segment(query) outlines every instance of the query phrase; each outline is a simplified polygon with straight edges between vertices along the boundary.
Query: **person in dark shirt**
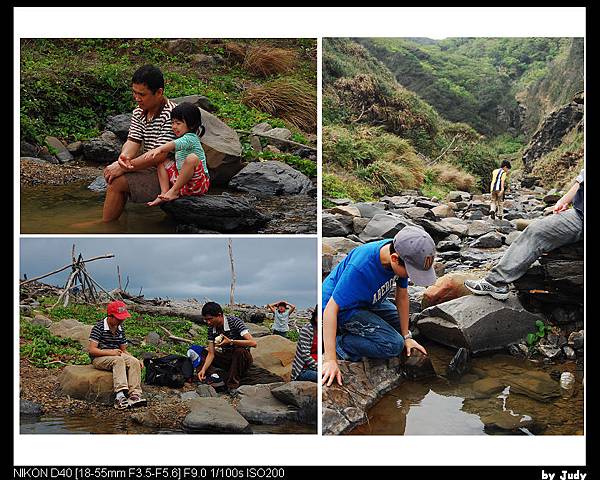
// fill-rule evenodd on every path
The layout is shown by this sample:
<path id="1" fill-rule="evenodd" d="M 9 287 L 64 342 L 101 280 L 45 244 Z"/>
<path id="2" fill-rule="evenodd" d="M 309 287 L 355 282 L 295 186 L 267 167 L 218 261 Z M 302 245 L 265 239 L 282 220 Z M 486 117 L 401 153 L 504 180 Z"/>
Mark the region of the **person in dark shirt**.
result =
<path id="1" fill-rule="evenodd" d="M 569 190 L 553 207 L 553 214 L 532 222 L 510 246 L 496 266 L 489 273 L 483 280 L 465 280 L 465 286 L 476 295 L 490 295 L 497 300 L 506 300 L 509 295 L 509 284 L 523 276 L 534 262 L 543 254 L 567 244 L 577 242 L 583 238 L 584 214 L 584 187 L 585 173 L 583 168 Z M 568 208 L 572 203 L 574 208 Z"/>
<path id="2" fill-rule="evenodd" d="M 254 361 L 249 349 L 258 345 L 242 320 L 234 316 L 225 316 L 220 305 L 214 302 L 207 302 L 202 309 L 202 317 L 208 325 L 208 354 L 198 374 L 199 381 L 205 381 L 210 368 L 214 366 L 227 371 L 225 385 L 229 391 L 236 389 L 240 384 L 240 380 Z M 216 347 L 222 351 L 217 351 Z"/>

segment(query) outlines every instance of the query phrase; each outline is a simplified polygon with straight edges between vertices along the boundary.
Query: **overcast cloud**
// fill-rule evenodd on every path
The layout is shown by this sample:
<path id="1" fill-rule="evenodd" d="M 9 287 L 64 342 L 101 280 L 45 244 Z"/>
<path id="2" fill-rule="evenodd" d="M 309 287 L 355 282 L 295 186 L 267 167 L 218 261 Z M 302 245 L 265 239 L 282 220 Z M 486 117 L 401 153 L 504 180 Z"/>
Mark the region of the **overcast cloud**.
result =
<path id="1" fill-rule="evenodd" d="M 20 276 L 26 275 L 31 278 L 44 274 L 70 263 L 72 243 L 76 243 L 76 251 L 86 258 L 112 253 L 116 258 L 99 260 L 87 264 L 87 269 L 96 281 L 106 289 L 110 290 L 117 287 L 117 264 L 120 268 L 123 287 L 128 275 L 130 280 L 127 290 L 133 294 L 139 293 L 141 287 L 146 298 L 165 297 L 176 299 L 197 298 L 200 302 L 205 298 L 222 303 L 228 303 L 231 278 L 227 237 L 219 238 L 25 238 L 20 240 Z M 317 302 L 317 244 L 314 238 L 232 238 L 237 281 L 235 293 L 235 302 L 261 305 L 282 299 L 296 304 L 298 308 L 313 307 Z M 63 286 L 66 281 L 69 270 L 41 280 L 46 283 Z"/>

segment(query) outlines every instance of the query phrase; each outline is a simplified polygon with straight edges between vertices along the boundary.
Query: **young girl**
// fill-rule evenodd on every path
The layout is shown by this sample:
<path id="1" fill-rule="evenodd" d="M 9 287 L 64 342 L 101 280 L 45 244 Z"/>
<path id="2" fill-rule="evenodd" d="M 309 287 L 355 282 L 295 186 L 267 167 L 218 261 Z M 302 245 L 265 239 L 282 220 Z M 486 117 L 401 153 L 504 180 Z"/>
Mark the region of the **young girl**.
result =
<path id="1" fill-rule="evenodd" d="M 153 158 L 162 153 L 166 153 L 175 150 L 175 162 L 168 160 L 159 164 L 157 168 L 161 192 L 153 201 L 147 203 L 150 207 L 164 202 L 173 200 L 181 196 L 200 196 L 205 194 L 208 190 L 210 183 L 205 154 L 199 139 L 205 133 L 205 128 L 201 122 L 201 114 L 199 109 L 188 101 L 175 106 L 171 113 L 172 129 L 178 138 L 161 146 L 149 151 L 148 155 Z"/>

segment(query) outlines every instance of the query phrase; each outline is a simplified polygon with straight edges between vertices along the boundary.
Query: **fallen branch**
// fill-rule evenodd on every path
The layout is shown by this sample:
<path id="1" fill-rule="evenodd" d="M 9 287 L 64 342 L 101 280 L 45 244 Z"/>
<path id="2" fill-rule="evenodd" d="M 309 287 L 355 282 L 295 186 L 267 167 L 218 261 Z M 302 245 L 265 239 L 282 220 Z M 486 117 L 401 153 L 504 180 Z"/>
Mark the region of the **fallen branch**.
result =
<path id="1" fill-rule="evenodd" d="M 188 343 L 189 344 L 193 343 L 193 339 L 187 339 L 173 335 L 169 330 L 162 326 L 160 326 L 161 329 L 166 332 L 170 339 L 184 343 Z"/>
<path id="2" fill-rule="evenodd" d="M 44 274 L 44 275 L 20 282 L 20 286 L 24 285 L 31 282 L 36 281 L 60 272 L 64 270 L 73 266 L 73 264 L 69 264 L 50 273 Z M 90 262 L 101 259 L 112 258 L 114 257 L 114 254 L 109 254 L 101 256 L 95 257 L 86 260 L 82 260 L 83 263 Z"/>
<path id="3" fill-rule="evenodd" d="M 317 148 L 303 144 L 290 140 L 286 140 L 282 139 L 272 136 L 261 133 L 256 133 L 248 131 L 242 130 L 236 130 L 236 132 L 241 134 L 258 136 L 274 140 L 292 145 L 308 149 L 317 153 Z"/>

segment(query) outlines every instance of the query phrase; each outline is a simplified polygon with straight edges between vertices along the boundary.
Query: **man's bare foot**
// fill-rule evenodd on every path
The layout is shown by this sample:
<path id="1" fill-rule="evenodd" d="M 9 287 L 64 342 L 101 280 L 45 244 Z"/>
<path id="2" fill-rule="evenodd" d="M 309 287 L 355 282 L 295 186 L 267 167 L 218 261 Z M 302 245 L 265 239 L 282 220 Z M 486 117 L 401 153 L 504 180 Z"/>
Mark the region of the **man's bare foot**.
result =
<path id="1" fill-rule="evenodd" d="M 163 194 L 160 194 L 159 197 L 164 201 L 171 201 L 176 199 L 179 198 L 179 194 L 178 193 L 173 191 L 174 190 L 169 190 L 169 191 Z"/>
<path id="2" fill-rule="evenodd" d="M 155 206 L 160 204 L 164 202 L 165 201 L 162 197 L 163 196 L 159 195 L 152 201 L 147 203 L 148 206 Z"/>

